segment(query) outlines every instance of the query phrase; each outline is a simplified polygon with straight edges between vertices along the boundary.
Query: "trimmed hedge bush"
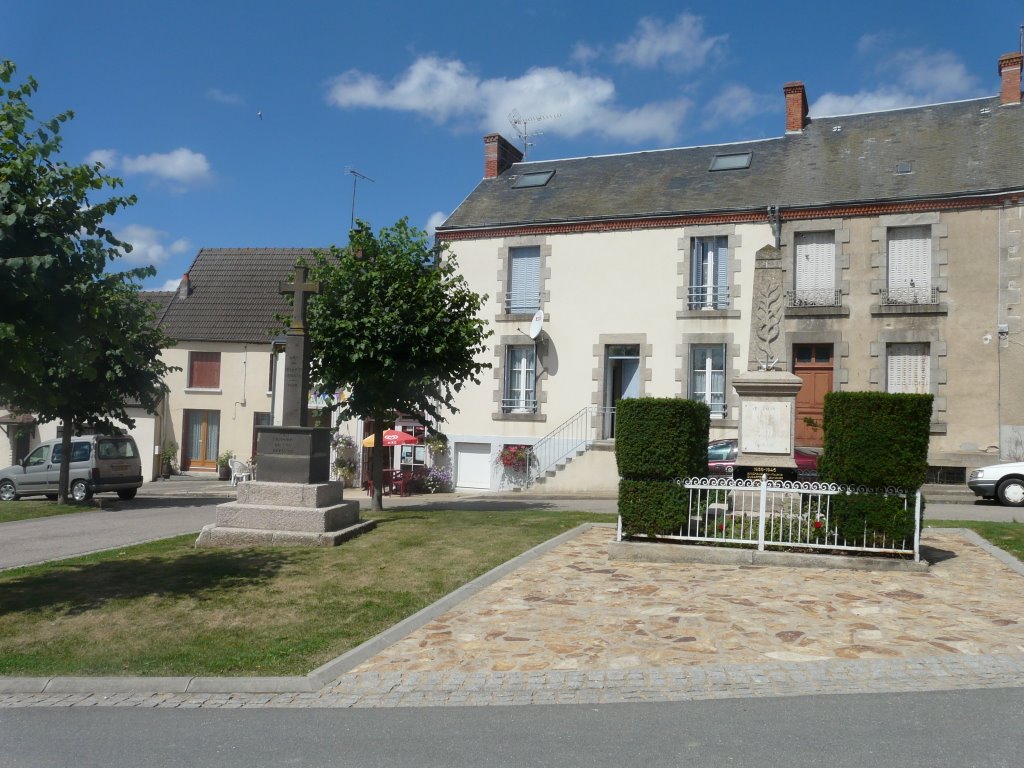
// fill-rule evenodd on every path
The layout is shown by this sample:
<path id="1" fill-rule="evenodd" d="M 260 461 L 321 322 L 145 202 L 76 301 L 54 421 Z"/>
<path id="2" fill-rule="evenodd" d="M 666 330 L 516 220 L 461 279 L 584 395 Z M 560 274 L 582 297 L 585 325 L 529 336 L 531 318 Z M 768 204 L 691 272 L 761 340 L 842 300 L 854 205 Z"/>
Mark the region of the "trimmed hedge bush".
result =
<path id="1" fill-rule="evenodd" d="M 675 398 L 632 398 L 618 401 L 616 408 L 616 459 L 620 477 L 635 480 L 670 480 L 707 474 L 707 449 L 710 420 L 710 409 L 705 403 Z"/>
<path id="2" fill-rule="evenodd" d="M 933 395 L 895 394 L 875 392 L 831 392 L 824 396 L 824 452 L 819 464 L 819 476 L 822 481 L 879 488 L 896 486 L 908 491 L 916 491 L 925 482 Z"/>
<path id="3" fill-rule="evenodd" d="M 639 535 L 656 536 L 678 533 L 688 513 L 687 503 L 688 491 L 672 481 L 654 480 L 637 480 L 624 478 L 620 480 L 618 502 L 619 513 L 622 517 L 623 536 Z"/>
<path id="4" fill-rule="evenodd" d="M 913 541 L 915 529 L 913 499 L 905 511 L 903 498 L 895 496 L 883 496 L 872 494 L 840 494 L 832 497 L 831 504 L 832 515 L 831 520 L 832 527 L 838 530 L 840 538 L 850 543 L 862 544 L 867 530 L 868 534 L 867 546 L 881 546 L 883 541 L 891 546 L 893 542 L 899 543 Z"/>

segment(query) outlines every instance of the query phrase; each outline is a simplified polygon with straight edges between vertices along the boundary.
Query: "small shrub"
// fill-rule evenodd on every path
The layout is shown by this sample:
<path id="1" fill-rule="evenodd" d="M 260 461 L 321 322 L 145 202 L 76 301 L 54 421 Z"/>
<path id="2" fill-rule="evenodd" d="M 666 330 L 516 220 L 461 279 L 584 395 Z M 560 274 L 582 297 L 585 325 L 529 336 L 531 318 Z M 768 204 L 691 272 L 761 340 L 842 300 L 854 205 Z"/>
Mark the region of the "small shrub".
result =
<path id="1" fill-rule="evenodd" d="M 688 514 L 687 501 L 688 492 L 682 486 L 670 481 L 624 479 L 620 480 L 618 502 L 619 513 L 622 520 L 623 534 L 627 536 L 640 534 L 650 536 L 669 535 L 678 533 Z"/>

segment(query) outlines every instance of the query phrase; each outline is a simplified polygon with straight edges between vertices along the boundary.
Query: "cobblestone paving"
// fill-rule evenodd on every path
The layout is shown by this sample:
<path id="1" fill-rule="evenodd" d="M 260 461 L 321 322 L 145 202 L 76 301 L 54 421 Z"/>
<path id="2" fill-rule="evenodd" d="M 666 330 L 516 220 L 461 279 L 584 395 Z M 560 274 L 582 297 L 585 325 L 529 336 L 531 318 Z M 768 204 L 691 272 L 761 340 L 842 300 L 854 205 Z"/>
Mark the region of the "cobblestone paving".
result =
<path id="1" fill-rule="evenodd" d="M 605 528 L 594 528 L 530 562 L 446 612 L 316 692 L 265 694 L 74 693 L 62 694 L 0 694 L 0 706 L 263 707 L 365 707 L 645 702 L 724 698 L 1024 686 L 1024 576 L 958 535 L 929 530 L 924 541 L 945 556 L 926 573 L 836 571 L 824 569 L 682 564 L 656 565 L 607 560 L 607 546 L 614 533 Z"/>

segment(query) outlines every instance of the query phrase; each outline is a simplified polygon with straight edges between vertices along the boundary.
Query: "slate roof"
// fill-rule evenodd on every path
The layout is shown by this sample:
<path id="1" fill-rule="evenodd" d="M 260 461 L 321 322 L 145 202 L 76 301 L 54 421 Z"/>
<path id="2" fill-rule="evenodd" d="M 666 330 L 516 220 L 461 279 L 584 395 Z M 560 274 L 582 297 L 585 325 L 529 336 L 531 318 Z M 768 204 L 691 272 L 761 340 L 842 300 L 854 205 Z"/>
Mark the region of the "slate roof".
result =
<path id="1" fill-rule="evenodd" d="M 268 344 L 282 327 L 275 317 L 281 314 L 290 314 L 291 308 L 286 299 L 279 291 L 279 283 L 288 279 L 298 258 L 311 255 L 312 250 L 303 248 L 242 248 L 238 249 L 201 249 L 188 271 L 190 291 L 186 297 L 183 284 L 173 297 L 163 316 L 163 329 L 167 335 L 179 341 L 209 341 Z"/>
<path id="2" fill-rule="evenodd" d="M 155 307 L 157 324 L 159 325 L 168 306 L 175 295 L 175 291 L 142 291 L 141 296 L 152 303 Z"/>
<path id="3" fill-rule="evenodd" d="M 517 163 L 496 179 L 484 179 L 437 231 L 501 226 L 721 212 L 762 211 L 769 205 L 792 208 L 984 194 L 1024 189 L 1024 105 L 1001 106 L 997 97 L 896 110 L 814 119 L 799 133 L 766 140 L 595 157 Z M 752 152 L 749 169 L 709 172 L 714 155 Z M 511 186 L 519 174 L 554 169 L 554 177 L 543 187 L 515 189 Z M 912 173 L 896 174 L 897 164 L 910 161 Z"/>

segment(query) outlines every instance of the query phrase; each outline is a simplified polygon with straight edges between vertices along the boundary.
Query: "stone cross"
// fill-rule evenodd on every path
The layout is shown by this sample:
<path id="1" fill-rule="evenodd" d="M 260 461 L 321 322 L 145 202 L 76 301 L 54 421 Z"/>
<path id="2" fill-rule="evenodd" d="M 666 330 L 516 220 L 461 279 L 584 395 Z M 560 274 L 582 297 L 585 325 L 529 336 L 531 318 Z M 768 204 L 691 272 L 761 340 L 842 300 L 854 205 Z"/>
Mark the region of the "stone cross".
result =
<path id="1" fill-rule="evenodd" d="M 310 353 L 305 330 L 307 298 L 319 292 L 319 282 L 306 282 L 306 267 L 296 266 L 294 283 L 281 282 L 279 288 L 281 294 L 294 294 L 292 321 L 286 335 L 286 358 L 283 399 L 283 426 L 308 426 L 308 402 L 310 386 L 309 379 Z"/>

